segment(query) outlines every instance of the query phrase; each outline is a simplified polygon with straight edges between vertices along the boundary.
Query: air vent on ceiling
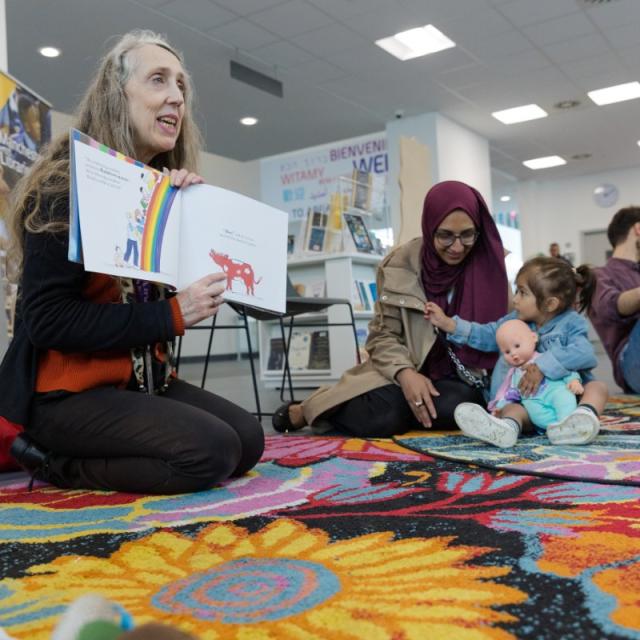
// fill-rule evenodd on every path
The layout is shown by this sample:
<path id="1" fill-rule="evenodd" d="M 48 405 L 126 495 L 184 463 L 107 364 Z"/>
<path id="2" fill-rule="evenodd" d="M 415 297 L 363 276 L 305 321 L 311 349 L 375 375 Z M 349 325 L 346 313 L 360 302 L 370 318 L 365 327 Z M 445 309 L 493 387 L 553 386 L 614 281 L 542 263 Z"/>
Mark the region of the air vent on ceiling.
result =
<path id="1" fill-rule="evenodd" d="M 232 60 L 230 62 L 230 74 L 232 78 L 245 83 L 253 87 L 279 97 L 283 97 L 283 86 L 282 82 L 278 80 Z"/>
<path id="2" fill-rule="evenodd" d="M 619 0 L 577 0 L 577 3 L 582 6 L 590 7 L 600 5 L 609 4 L 613 2 L 617 2 Z"/>

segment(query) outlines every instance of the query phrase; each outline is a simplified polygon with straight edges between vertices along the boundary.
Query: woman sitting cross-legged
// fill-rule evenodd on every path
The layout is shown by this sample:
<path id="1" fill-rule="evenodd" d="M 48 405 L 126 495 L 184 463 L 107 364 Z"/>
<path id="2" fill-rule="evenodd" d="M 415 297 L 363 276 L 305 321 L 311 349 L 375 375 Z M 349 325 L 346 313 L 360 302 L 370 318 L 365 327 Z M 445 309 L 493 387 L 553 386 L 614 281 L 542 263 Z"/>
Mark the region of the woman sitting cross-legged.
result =
<path id="1" fill-rule="evenodd" d="M 446 341 L 437 334 L 432 324 L 422 316 L 426 300 L 435 301 L 451 314 L 459 314 L 479 322 L 495 321 L 507 312 L 508 290 L 503 247 L 495 224 L 481 195 L 463 182 L 445 181 L 434 186 L 425 197 L 422 218 L 422 236 L 396 248 L 382 261 L 377 274 L 377 290 L 379 294 L 365 347 L 369 355 L 367 361 L 348 370 L 336 385 L 319 389 L 302 403 L 288 403 L 279 408 L 273 418 L 273 427 L 279 431 L 289 431 L 320 422 L 357 437 L 387 437 L 417 428 L 456 429 L 452 411 L 462 402 L 486 403 L 487 395 L 484 389 L 487 373 L 495 364 L 497 355 L 480 352 L 468 347 L 448 349 Z"/>

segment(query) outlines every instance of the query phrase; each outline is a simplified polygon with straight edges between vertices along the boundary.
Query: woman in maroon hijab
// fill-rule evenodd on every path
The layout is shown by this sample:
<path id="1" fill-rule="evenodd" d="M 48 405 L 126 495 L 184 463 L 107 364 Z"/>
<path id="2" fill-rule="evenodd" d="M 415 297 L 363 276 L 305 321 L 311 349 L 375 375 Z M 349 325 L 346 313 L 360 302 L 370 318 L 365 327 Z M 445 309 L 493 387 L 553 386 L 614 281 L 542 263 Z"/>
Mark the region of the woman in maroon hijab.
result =
<path id="1" fill-rule="evenodd" d="M 496 356 L 465 347 L 456 348 L 437 334 L 430 322 L 422 317 L 426 301 L 436 302 L 449 316 L 456 315 L 482 323 L 496 320 L 507 313 L 508 289 L 503 247 L 495 224 L 481 195 L 463 182 L 445 181 L 434 186 L 425 197 L 422 218 L 422 235 L 394 249 L 380 264 L 377 276 L 377 289 L 379 295 L 365 348 L 369 355 L 367 361 L 348 370 L 336 385 L 319 389 L 302 403 L 285 403 L 273 416 L 273 426 L 278 431 L 298 430 L 307 424 L 332 427 L 359 437 L 387 437 L 416 428 L 456 429 L 452 411 L 461 401 L 485 404 L 487 372 L 495 366 Z"/>

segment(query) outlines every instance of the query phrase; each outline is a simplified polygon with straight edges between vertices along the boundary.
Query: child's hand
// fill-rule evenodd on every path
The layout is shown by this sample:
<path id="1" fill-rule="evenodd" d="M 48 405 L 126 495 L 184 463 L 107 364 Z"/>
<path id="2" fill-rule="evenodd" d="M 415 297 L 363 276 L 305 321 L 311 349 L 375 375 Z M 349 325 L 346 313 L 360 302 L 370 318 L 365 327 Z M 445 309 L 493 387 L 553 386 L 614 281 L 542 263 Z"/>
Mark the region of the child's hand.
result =
<path id="1" fill-rule="evenodd" d="M 579 380 L 573 379 L 567 384 L 567 388 L 576 395 L 582 395 L 584 392 L 584 388 Z"/>
<path id="2" fill-rule="evenodd" d="M 544 376 L 538 367 L 534 362 L 526 365 L 522 368 L 525 372 L 518 386 L 519 391 L 523 397 L 528 397 L 534 395 L 537 391 L 544 377 Z"/>
<path id="3" fill-rule="evenodd" d="M 431 302 L 426 302 L 424 310 L 424 317 L 432 323 L 436 327 L 448 333 L 454 333 L 456 326 L 456 322 L 445 314 L 443 310 L 435 303 Z"/>

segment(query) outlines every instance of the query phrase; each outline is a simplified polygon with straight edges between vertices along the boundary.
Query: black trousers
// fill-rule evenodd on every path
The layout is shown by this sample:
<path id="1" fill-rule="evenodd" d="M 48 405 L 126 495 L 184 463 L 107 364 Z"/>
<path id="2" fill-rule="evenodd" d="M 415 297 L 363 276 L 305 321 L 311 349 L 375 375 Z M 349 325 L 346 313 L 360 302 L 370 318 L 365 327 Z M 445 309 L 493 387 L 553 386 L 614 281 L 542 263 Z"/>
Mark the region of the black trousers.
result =
<path id="1" fill-rule="evenodd" d="M 346 402 L 331 413 L 323 414 L 322 418 L 327 420 L 337 429 L 358 437 L 389 437 L 415 429 L 423 428 L 414 415 L 412 410 L 404 396 L 400 385 L 389 384 L 356 397 Z M 433 382 L 441 396 L 432 396 L 438 418 L 433 421 L 432 430 L 446 430 L 457 429 L 453 416 L 454 409 L 462 402 L 470 402 L 487 406 L 481 392 L 458 379 L 444 379 Z"/>
<path id="2" fill-rule="evenodd" d="M 209 488 L 230 477 L 242 475 L 257 463 L 264 451 L 264 434 L 261 426 L 254 416 L 231 402 L 180 380 L 175 380 L 163 395 L 152 395 L 110 387 L 102 387 L 78 393 L 56 393 L 39 395 L 33 405 L 28 432 L 43 448 L 51 452 L 46 479 L 59 487 L 110 490 L 138 493 L 166 494 L 197 491 Z"/>

